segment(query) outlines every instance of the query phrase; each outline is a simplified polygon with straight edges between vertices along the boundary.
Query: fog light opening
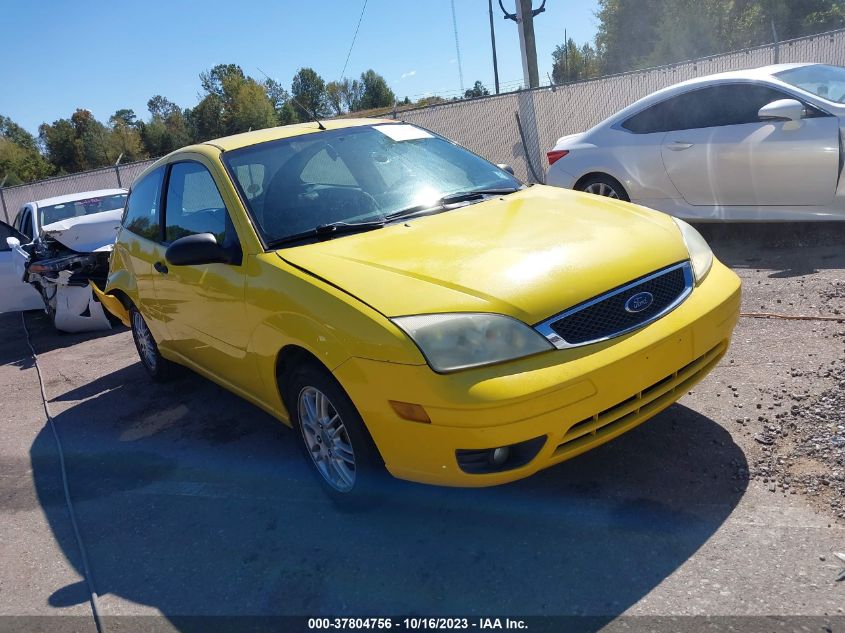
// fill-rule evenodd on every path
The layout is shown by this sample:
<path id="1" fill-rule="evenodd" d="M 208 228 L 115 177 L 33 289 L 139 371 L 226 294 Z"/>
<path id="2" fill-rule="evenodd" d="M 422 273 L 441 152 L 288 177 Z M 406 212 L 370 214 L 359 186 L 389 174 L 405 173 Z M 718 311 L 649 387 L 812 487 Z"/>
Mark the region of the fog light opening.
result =
<path id="1" fill-rule="evenodd" d="M 548 436 L 541 436 L 523 442 L 501 447 L 473 449 L 458 449 L 455 453 L 458 466 L 464 472 L 470 474 L 487 474 L 506 471 L 521 467 L 532 461 L 538 454 L 546 442 Z"/>
<path id="2" fill-rule="evenodd" d="M 493 449 L 490 452 L 489 458 L 490 462 L 493 466 L 500 466 L 504 465 L 507 461 L 510 455 L 510 447 L 506 446 Z"/>

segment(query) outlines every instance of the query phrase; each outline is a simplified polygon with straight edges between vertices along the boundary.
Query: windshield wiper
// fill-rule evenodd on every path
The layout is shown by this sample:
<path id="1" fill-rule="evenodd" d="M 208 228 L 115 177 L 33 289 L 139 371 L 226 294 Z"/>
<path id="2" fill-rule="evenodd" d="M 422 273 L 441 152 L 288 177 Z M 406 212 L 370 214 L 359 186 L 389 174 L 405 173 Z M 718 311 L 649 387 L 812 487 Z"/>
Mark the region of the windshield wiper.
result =
<path id="1" fill-rule="evenodd" d="M 490 188 L 458 192 L 445 196 L 431 203 L 416 205 L 384 216 L 386 220 L 409 217 L 443 210 L 450 205 L 468 201 L 480 200 L 486 196 L 499 195 L 506 195 L 520 190 L 517 188 Z"/>
<path id="2" fill-rule="evenodd" d="M 268 247 L 276 247 L 281 245 L 305 240 L 311 238 L 329 238 L 334 236 L 362 232 L 382 228 L 385 224 L 384 220 L 371 221 L 355 223 L 337 222 L 317 225 L 314 229 L 283 237 L 268 243 Z"/>

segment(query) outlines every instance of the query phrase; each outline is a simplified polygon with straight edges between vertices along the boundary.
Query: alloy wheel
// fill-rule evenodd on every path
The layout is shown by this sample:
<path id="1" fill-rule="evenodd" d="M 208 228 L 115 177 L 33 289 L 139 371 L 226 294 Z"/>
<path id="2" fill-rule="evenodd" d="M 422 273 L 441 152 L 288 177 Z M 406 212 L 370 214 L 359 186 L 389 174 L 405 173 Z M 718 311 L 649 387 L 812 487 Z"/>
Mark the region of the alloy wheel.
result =
<path id="1" fill-rule="evenodd" d="M 584 189 L 585 192 L 614 199 L 620 199 L 620 197 L 616 190 L 609 184 L 602 182 L 594 182 Z"/>
<path id="2" fill-rule="evenodd" d="M 326 395 L 317 388 L 308 386 L 302 389 L 298 399 L 298 412 L 302 436 L 314 464 L 324 479 L 331 487 L 340 492 L 348 492 L 354 487 L 356 476 L 355 456 L 350 438 L 339 413 Z"/>
<path id="3" fill-rule="evenodd" d="M 150 370 L 154 372 L 157 364 L 157 352 L 155 342 L 139 311 L 134 311 L 132 317 L 133 330 L 140 357 Z"/>

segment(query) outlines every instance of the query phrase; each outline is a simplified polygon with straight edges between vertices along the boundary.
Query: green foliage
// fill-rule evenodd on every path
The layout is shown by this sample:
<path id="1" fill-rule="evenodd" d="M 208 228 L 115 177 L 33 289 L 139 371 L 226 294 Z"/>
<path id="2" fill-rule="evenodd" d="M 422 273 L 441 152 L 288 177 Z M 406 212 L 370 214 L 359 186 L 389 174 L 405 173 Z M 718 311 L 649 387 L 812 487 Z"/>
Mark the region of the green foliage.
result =
<path id="1" fill-rule="evenodd" d="M 9 186 L 47 177 L 53 173 L 53 167 L 38 150 L 37 142 L 34 136 L 7 117 L 0 115 L 0 181 L 6 180 L 5 185 Z"/>
<path id="2" fill-rule="evenodd" d="M 341 82 L 335 81 L 331 81 L 326 84 L 326 96 L 328 104 L 334 115 L 340 115 L 344 113 L 343 87 Z"/>
<path id="3" fill-rule="evenodd" d="M 558 45 L 552 53 L 553 62 L 552 79 L 557 84 L 565 83 L 593 78 L 601 75 L 601 68 L 597 54 L 594 48 L 588 43 L 579 48 L 571 37 L 564 46 Z"/>
<path id="4" fill-rule="evenodd" d="M 387 84 L 386 79 L 371 69 L 361 73 L 361 84 L 363 88 L 360 103 L 360 109 L 369 109 L 387 107 L 391 106 L 395 103 L 396 99 L 394 94 Z"/>
<path id="5" fill-rule="evenodd" d="M 477 80 L 474 84 L 472 88 L 465 91 L 464 97 L 468 99 L 481 97 L 486 96 L 490 94 L 488 89 L 484 86 L 482 82 Z"/>
<path id="6" fill-rule="evenodd" d="M 346 111 L 351 112 L 357 111 L 363 109 L 362 104 L 363 95 L 364 91 L 364 87 L 362 83 L 356 79 L 351 81 L 345 77 L 340 83 L 340 93 L 342 104 Z"/>
<path id="7" fill-rule="evenodd" d="M 305 67 L 299 70 L 294 76 L 291 87 L 291 93 L 294 100 L 292 106 L 300 121 L 309 121 L 316 117 L 329 117 L 329 111 L 325 82 L 313 69 Z"/>
<path id="8" fill-rule="evenodd" d="M 151 117 L 148 122 L 138 124 L 140 136 L 145 153 L 151 156 L 155 157 L 164 155 L 191 143 L 192 139 L 186 114 L 174 103 L 160 95 L 154 95 L 147 104 Z"/>
<path id="9" fill-rule="evenodd" d="M 90 111 L 78 108 L 69 119 L 60 119 L 51 124 L 42 124 L 39 130 L 40 138 L 46 149 L 47 157 L 59 173 L 70 173 L 94 168 L 113 163 L 119 154 L 114 154 L 114 148 L 109 141 L 109 129 L 94 118 Z"/>
<path id="10" fill-rule="evenodd" d="M 264 83 L 264 89 L 274 109 L 276 117 L 276 121 L 278 125 L 286 125 L 299 122 L 297 115 L 290 100 L 290 94 L 280 83 L 272 79 L 267 78 Z"/>
<path id="11" fill-rule="evenodd" d="M 777 32 L 779 39 L 785 40 L 845 27 L 845 5 L 842 0 L 599 0 L 598 12 L 599 28 L 596 37 L 596 53 L 601 74 L 609 74 L 677 62 L 769 43 L 774 40 L 773 27 Z M 564 47 L 559 46 L 553 54 L 555 69 L 562 81 L 578 79 L 565 69 L 558 70 L 560 55 L 572 51 L 568 41 Z"/>

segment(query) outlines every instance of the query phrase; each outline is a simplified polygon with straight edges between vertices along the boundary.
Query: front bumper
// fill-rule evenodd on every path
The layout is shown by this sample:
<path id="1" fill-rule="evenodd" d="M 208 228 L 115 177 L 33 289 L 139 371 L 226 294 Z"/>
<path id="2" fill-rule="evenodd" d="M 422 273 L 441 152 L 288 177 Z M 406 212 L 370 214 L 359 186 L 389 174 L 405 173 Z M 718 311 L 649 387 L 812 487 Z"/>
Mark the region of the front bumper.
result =
<path id="1" fill-rule="evenodd" d="M 490 486 L 516 480 L 573 457 L 626 432 L 675 402 L 717 364 L 727 349 L 740 308 L 740 280 L 717 260 L 709 274 L 682 305 L 661 319 L 633 333 L 599 344 L 568 350 L 558 350 L 507 363 L 445 375 L 436 374 L 427 366 L 411 366 L 354 358 L 335 369 L 335 374 L 360 411 L 389 471 L 396 477 L 427 483 L 457 486 Z M 515 444 L 543 436 L 546 441 L 532 461 L 512 470 L 472 475 L 460 469 L 456 456 L 457 449 L 484 449 Z M 388 400 L 423 405 L 432 422 L 428 424 L 404 420 L 395 413 Z"/>

